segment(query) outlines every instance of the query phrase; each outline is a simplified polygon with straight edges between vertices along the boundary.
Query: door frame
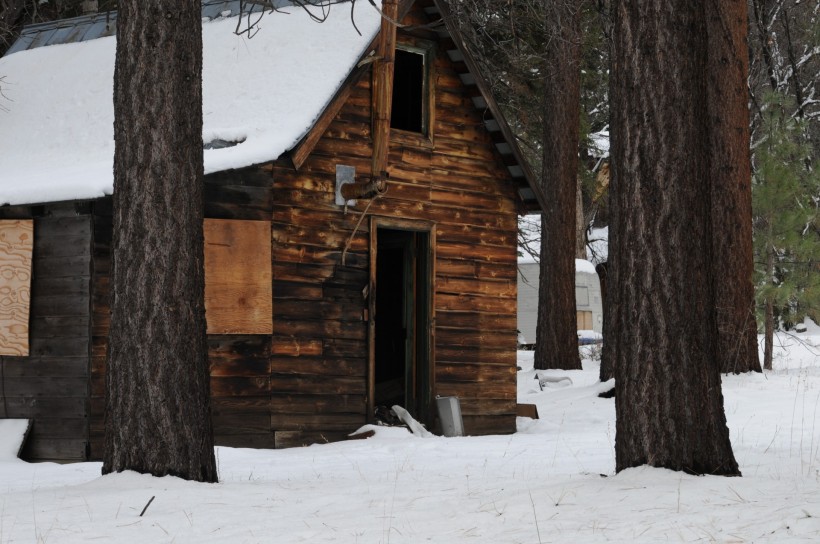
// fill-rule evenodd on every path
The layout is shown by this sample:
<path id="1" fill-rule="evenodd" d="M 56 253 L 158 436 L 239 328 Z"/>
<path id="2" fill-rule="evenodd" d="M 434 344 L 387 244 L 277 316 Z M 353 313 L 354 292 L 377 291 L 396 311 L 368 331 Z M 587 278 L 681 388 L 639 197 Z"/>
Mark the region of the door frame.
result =
<path id="1" fill-rule="evenodd" d="M 427 220 L 418 220 L 394 218 L 374 215 L 370 217 L 368 308 L 368 331 L 367 335 L 368 347 L 366 404 L 367 408 L 367 422 L 373 422 L 375 406 L 375 355 L 376 351 L 375 340 L 376 325 L 375 318 L 376 311 L 377 281 L 378 229 L 403 230 L 428 235 L 429 246 L 426 256 L 427 262 L 425 272 L 428 284 L 426 305 L 428 309 L 426 320 L 426 331 L 417 330 L 416 333 L 420 339 L 420 345 L 426 346 L 427 360 L 427 379 L 430 391 L 430 406 L 423 407 L 422 414 L 428 417 L 432 415 L 432 396 L 435 389 L 435 287 L 436 235 L 435 222 Z M 417 358 L 422 355 L 417 352 Z"/>

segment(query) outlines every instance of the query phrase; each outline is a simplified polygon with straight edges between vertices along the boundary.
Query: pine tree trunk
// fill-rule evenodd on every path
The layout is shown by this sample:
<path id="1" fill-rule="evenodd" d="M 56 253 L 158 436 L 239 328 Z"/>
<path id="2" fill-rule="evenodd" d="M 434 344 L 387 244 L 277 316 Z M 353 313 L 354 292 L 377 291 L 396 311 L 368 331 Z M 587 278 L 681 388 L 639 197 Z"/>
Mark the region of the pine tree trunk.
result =
<path id="1" fill-rule="evenodd" d="M 767 296 L 765 301 L 764 330 L 764 370 L 773 370 L 773 348 L 774 324 L 774 303 L 771 296 Z M 775 253 L 774 249 L 770 247 L 767 252 L 767 260 L 766 275 L 767 281 L 772 282 L 774 277 L 774 269 Z M 771 220 L 768 229 L 768 236 L 770 240 L 772 236 Z"/>
<path id="2" fill-rule="evenodd" d="M 616 339 L 613 355 L 616 381 L 616 470 L 645 464 L 696 473 L 740 475 L 733 455 L 723 407 L 719 362 L 712 259 L 710 124 L 707 82 L 708 50 L 704 2 L 674 3 L 657 0 L 640 2 L 621 0 L 614 3 L 613 68 L 611 78 L 612 143 L 612 203 L 616 209 L 610 229 L 615 232 L 615 246 L 609 250 L 613 261 L 610 292 L 617 291 L 613 316 Z"/>
<path id="3" fill-rule="evenodd" d="M 129 470 L 161 476 L 173 475 L 192 480 L 211 482 L 217 481 L 209 403 L 209 379 L 204 313 L 203 230 L 202 179 L 203 175 L 201 70 L 202 62 L 200 1 L 128 0 L 119 5 L 114 97 L 115 105 L 115 164 L 112 311 L 107 364 L 106 432 L 103 473 Z"/>
<path id="4" fill-rule="evenodd" d="M 757 326 L 754 307 L 751 183 L 750 132 L 748 101 L 748 8 L 745 0 L 725 0 L 706 3 L 708 45 L 709 49 L 709 108 L 712 124 L 710 132 L 712 193 L 713 273 L 719 334 L 718 345 L 721 373 L 761 372 L 757 342 Z"/>
<path id="5" fill-rule="evenodd" d="M 576 232 L 576 198 L 578 147 L 580 128 L 580 7 L 575 3 L 562 0 L 546 0 L 547 35 L 551 37 L 545 51 L 544 143 L 542 185 L 548 208 L 542 215 L 540 263 L 539 297 L 534 362 L 535 369 L 581 369 L 578 351 L 575 294 L 575 270 L 574 263 Z"/>
<path id="6" fill-rule="evenodd" d="M 601 298 L 603 314 L 603 336 L 604 340 L 601 351 L 601 358 L 599 372 L 599 381 L 604 382 L 614 378 L 614 366 L 612 360 L 612 350 L 610 349 L 608 340 L 610 336 L 614 337 L 615 332 L 608 330 L 608 322 L 612 320 L 609 315 L 612 310 L 612 301 L 610 293 L 608 289 L 610 282 L 608 262 L 597 264 L 596 269 L 599 279 L 601 291 Z"/>
<path id="7" fill-rule="evenodd" d="M 578 177 L 576 184 L 576 202 L 575 206 L 576 214 L 576 233 L 575 256 L 576 259 L 587 260 L 586 247 L 586 234 L 587 226 L 584 217 L 583 201 L 582 194 L 581 179 Z"/>

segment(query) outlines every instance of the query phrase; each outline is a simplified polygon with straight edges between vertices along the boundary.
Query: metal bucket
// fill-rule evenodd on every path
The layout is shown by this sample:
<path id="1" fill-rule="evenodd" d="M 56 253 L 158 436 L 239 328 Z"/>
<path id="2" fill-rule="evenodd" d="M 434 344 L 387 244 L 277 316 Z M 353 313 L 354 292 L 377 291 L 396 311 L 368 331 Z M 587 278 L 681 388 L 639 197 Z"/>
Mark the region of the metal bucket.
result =
<path id="1" fill-rule="evenodd" d="M 436 396 L 436 403 L 441 424 L 442 432 L 445 437 L 453 437 L 464 436 L 464 432 L 462 416 L 458 397 L 452 396 Z"/>

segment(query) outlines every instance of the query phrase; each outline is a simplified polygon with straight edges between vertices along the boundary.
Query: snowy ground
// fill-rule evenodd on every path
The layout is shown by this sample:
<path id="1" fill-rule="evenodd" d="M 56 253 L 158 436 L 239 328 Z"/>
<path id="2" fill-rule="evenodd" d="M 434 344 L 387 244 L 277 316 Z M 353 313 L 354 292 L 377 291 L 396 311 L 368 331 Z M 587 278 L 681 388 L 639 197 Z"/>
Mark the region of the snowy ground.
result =
<path id="1" fill-rule="evenodd" d="M 127 473 L 100 477 L 100 464 L 30 464 L 0 456 L 0 543 L 149 542 L 205 543 L 306 542 L 372 543 L 463 542 L 522 543 L 561 542 L 820 542 L 820 425 L 816 420 L 820 391 L 820 328 L 813 325 L 805 335 L 781 336 L 773 373 L 724 377 L 725 404 L 735 453 L 743 472 L 743 478 L 697 477 L 645 467 L 614 474 L 614 401 L 596 397 L 608 385 L 597 383 L 598 364 L 586 359 L 583 371 L 546 373 L 542 376 L 569 377 L 572 382 L 546 383 L 542 392 L 532 370 L 531 353 L 520 353 L 519 401 L 537 404 L 541 420 L 520 419 L 515 435 L 468 438 L 417 438 L 400 429 L 381 429 L 372 439 L 278 451 L 217 448 L 221 484 L 207 485 Z M 142 518 L 140 513 L 151 498 L 155 497 Z"/>

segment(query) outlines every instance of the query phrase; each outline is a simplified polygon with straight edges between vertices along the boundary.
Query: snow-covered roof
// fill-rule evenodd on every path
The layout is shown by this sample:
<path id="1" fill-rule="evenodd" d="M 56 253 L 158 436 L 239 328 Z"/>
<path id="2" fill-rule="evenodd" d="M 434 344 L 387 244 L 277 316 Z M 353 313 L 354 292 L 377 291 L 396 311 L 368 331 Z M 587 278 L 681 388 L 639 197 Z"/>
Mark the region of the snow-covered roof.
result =
<path id="1" fill-rule="evenodd" d="M 237 18 L 217 16 L 214 20 L 203 19 L 203 140 L 245 141 L 233 147 L 205 150 L 205 173 L 248 166 L 274 159 L 294 146 L 310 129 L 379 30 L 380 14 L 367 2 L 356 2 L 353 28 L 350 5 L 334 6 L 324 24 L 316 24 L 301 8 L 293 7 L 265 15 L 252 39 L 234 34 Z M 113 77 L 116 37 L 109 36 L 43 47 L 19 46 L 0 60 L 0 204 L 20 204 L 94 198 L 113 192 Z M 54 33 L 41 43 L 54 43 Z"/>

